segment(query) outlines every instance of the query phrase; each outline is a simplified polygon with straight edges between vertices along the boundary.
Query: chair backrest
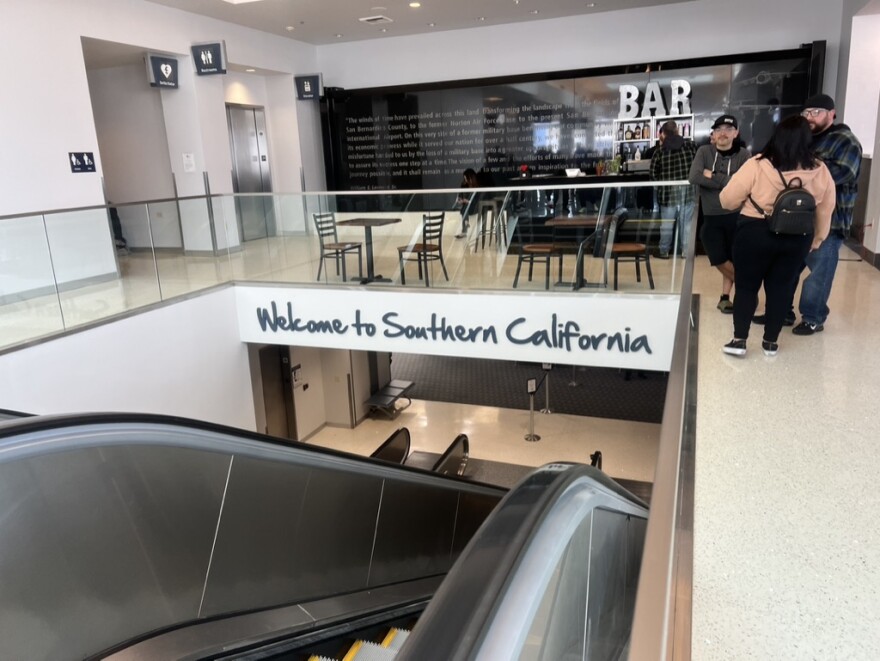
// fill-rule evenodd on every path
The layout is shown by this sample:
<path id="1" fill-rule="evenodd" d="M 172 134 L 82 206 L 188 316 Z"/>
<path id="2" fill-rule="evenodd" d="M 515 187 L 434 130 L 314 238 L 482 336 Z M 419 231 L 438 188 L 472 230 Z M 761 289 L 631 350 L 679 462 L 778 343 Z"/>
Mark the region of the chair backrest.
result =
<path id="1" fill-rule="evenodd" d="M 612 214 L 608 223 L 608 227 L 606 231 L 605 243 L 604 247 L 605 255 L 608 256 L 613 248 L 617 236 L 620 232 L 624 224 L 629 217 L 629 211 L 624 207 L 618 207 Z"/>
<path id="2" fill-rule="evenodd" d="M 443 226 L 445 218 L 445 212 L 427 213 L 423 215 L 422 239 L 423 243 L 435 243 L 440 244 L 442 237 Z"/>
<path id="3" fill-rule="evenodd" d="M 335 215 L 333 212 L 324 212 L 322 213 L 313 213 L 313 218 L 319 239 L 322 245 L 326 242 L 338 242 Z"/>

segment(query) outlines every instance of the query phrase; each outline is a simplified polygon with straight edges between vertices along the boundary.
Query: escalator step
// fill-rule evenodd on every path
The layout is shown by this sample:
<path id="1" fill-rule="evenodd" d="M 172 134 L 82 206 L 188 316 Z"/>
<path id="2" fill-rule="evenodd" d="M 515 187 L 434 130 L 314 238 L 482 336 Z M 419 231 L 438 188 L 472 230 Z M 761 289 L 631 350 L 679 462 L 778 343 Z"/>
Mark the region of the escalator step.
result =
<path id="1" fill-rule="evenodd" d="M 346 655 L 345 661 L 390 661 L 394 659 L 398 650 L 392 650 L 370 642 L 363 642 L 360 647 L 353 656 Z"/>
<path id="2" fill-rule="evenodd" d="M 392 628 L 386 636 L 382 643 L 382 646 L 387 648 L 396 652 L 400 649 L 410 633 L 408 630 L 396 628 Z"/>

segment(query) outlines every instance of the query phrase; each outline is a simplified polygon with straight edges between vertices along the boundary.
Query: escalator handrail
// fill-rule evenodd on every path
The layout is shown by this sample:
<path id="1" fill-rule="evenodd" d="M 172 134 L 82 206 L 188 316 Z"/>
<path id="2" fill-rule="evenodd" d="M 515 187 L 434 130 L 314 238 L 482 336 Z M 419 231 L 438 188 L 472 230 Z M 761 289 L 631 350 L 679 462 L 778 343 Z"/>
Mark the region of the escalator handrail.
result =
<path id="1" fill-rule="evenodd" d="M 416 628 L 397 657 L 401 661 L 432 658 L 460 661 L 477 659 L 481 647 L 512 586 L 537 577 L 522 576 L 518 572 L 529 549 L 539 539 L 542 525 L 556 516 L 568 516 L 565 509 L 573 494 L 587 490 L 597 495 L 605 508 L 612 500 L 620 510 L 647 518 L 647 505 L 593 467 L 576 464 L 549 464 L 534 472 L 508 493 L 465 548 L 429 605 Z M 528 607 L 523 604 L 508 604 L 507 608 Z M 554 543 L 565 544 L 567 539 L 558 539 Z M 543 534 L 544 542 L 551 535 Z"/>
<path id="2" fill-rule="evenodd" d="M 444 475 L 463 475 L 469 459 L 469 440 L 466 434 L 459 434 L 444 452 L 431 469 L 432 472 Z"/>
<path id="3" fill-rule="evenodd" d="M 414 480 L 433 479 L 456 482 L 456 487 L 477 493 L 489 493 L 503 495 L 507 490 L 502 487 L 464 479 L 456 475 L 443 475 L 408 465 L 381 465 L 371 458 L 295 441 L 285 440 L 251 431 L 219 424 L 176 416 L 141 413 L 84 413 L 35 416 L 6 421 L 0 427 L 0 462 L 49 451 L 66 450 L 81 446 L 115 445 L 121 442 L 105 434 L 93 438 L 80 433 L 74 438 L 59 438 L 49 443 L 37 440 L 42 433 L 91 427 L 128 426 L 128 432 L 140 427 L 154 426 L 171 430 L 199 432 L 191 438 L 179 437 L 169 442 L 175 446 L 228 451 L 247 455 L 287 459 L 308 457 L 309 462 L 319 465 L 343 461 L 352 465 L 365 474 L 380 475 L 390 469 L 395 477 L 403 479 L 408 472 Z M 168 444 L 169 440 L 156 438 L 142 443 Z M 209 438 L 216 439 L 212 444 Z"/>
<path id="4" fill-rule="evenodd" d="M 411 435 L 407 427 L 401 427 L 396 430 L 375 450 L 370 455 L 371 458 L 390 462 L 391 463 L 403 465 L 409 455 L 411 446 Z"/>

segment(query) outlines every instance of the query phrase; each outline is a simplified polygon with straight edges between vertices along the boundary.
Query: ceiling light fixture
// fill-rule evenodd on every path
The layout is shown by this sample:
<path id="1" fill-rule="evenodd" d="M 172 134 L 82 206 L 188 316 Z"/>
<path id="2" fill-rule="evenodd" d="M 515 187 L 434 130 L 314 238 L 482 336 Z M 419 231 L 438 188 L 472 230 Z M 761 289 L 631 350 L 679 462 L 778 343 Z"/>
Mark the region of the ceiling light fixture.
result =
<path id="1" fill-rule="evenodd" d="M 290 32 L 295 30 L 295 27 L 290 25 L 287 25 L 285 29 Z"/>
<path id="2" fill-rule="evenodd" d="M 483 22 L 487 19 L 483 16 L 479 17 L 478 16 L 477 21 Z"/>
<path id="3" fill-rule="evenodd" d="M 387 28 L 382 28 L 381 31 L 382 33 L 386 33 L 387 32 Z"/>
<path id="4" fill-rule="evenodd" d="M 594 8 L 596 5 L 596 3 L 592 2 L 588 3 L 587 3 L 586 7 L 589 8 Z"/>
<path id="5" fill-rule="evenodd" d="M 254 73 L 256 70 L 252 68 L 247 68 L 244 70 L 248 73 Z"/>
<path id="6" fill-rule="evenodd" d="M 262 0 L 223 0 L 226 2 L 234 5 L 250 3 L 260 1 Z"/>
<path id="7" fill-rule="evenodd" d="M 334 35 L 336 36 L 334 37 L 338 38 L 342 38 L 343 36 L 343 34 L 338 33 Z"/>
<path id="8" fill-rule="evenodd" d="M 531 10 L 530 14 L 537 15 L 539 14 L 539 10 L 535 9 L 536 10 Z"/>
<path id="9" fill-rule="evenodd" d="M 371 11 L 383 11 L 387 10 L 387 7 L 381 6 L 373 6 L 375 7 L 371 7 Z"/>
<path id="10" fill-rule="evenodd" d="M 426 24 L 430 27 L 435 27 L 436 25 L 437 24 L 433 22 Z"/>
<path id="11" fill-rule="evenodd" d="M 419 2 L 410 2 L 409 5 L 410 8 L 419 8 L 421 7 L 421 3 Z"/>

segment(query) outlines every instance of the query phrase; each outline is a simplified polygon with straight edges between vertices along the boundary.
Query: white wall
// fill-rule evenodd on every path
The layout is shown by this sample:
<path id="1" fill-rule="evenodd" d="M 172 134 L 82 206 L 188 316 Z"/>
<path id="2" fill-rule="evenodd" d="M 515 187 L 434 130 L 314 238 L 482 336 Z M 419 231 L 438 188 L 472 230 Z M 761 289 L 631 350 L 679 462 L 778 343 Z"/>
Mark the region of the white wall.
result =
<path id="1" fill-rule="evenodd" d="M 878 111 L 877 100 L 880 93 L 880 21 L 880 15 L 857 16 L 853 19 L 845 110 L 844 120 L 850 127 L 862 143 L 864 153 L 868 155 L 873 154 Z"/>
<path id="2" fill-rule="evenodd" d="M 16 127 L 4 134 L 4 152 L 17 157 L 0 159 L 0 179 L 3 183 L 3 194 L 0 198 L 0 215 L 47 209 L 76 207 L 104 203 L 100 182 L 104 166 L 99 158 L 95 174 L 70 174 L 68 151 L 99 151 L 82 53 L 81 36 L 134 45 L 149 50 L 180 54 L 181 90 L 162 90 L 162 96 L 182 92 L 185 86 L 209 87 L 210 75 L 194 83 L 188 53 L 191 44 L 225 38 L 230 62 L 291 74 L 303 72 L 316 71 L 315 48 L 309 45 L 140 0 L 76 0 L 31 0 L 19 2 L 3 1 L 0 40 L 8 66 L 4 68 L 4 87 L 21 92 L 15 103 L 3 104 L 0 117 L 4 127 Z M 169 149 L 172 168 L 181 155 Z M 198 168 L 211 170 L 213 163 L 210 159 Z M 205 157 L 213 146 L 213 142 L 207 143 Z M 222 132 L 226 141 L 225 118 Z M 228 155 L 228 144 L 221 145 Z"/>
<path id="3" fill-rule="evenodd" d="M 118 321 L 0 356 L 0 400 L 5 408 L 40 414 L 98 411 L 145 412 L 189 417 L 251 430 L 256 430 L 254 402 L 246 347 L 239 338 L 233 289 L 228 288 L 172 305 L 163 307 Z"/>
<path id="4" fill-rule="evenodd" d="M 823 38 L 828 44 L 824 89 L 835 90 L 841 29 L 842 0 L 805 3 L 801 0 L 700 0 L 628 11 L 610 11 L 592 15 L 322 46 L 318 50 L 318 62 L 327 86 L 358 88 L 586 68 L 652 61 L 784 49 Z"/>
<path id="5" fill-rule="evenodd" d="M 159 90 L 144 85 L 145 71 L 143 64 L 92 70 L 88 72 L 89 89 L 100 151 L 101 162 L 104 166 L 104 180 L 108 198 L 115 203 L 171 198 L 174 192 L 162 106 Z"/>
<path id="6" fill-rule="evenodd" d="M 294 346 L 290 347 L 291 367 L 300 365 L 302 381 L 294 386 L 293 393 L 296 415 L 297 440 L 305 440 L 324 425 L 325 419 L 324 396 L 324 372 L 322 364 L 322 349 L 311 347 Z"/>

